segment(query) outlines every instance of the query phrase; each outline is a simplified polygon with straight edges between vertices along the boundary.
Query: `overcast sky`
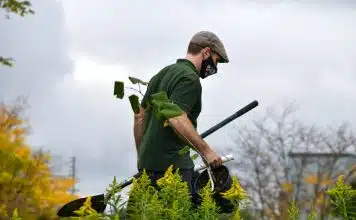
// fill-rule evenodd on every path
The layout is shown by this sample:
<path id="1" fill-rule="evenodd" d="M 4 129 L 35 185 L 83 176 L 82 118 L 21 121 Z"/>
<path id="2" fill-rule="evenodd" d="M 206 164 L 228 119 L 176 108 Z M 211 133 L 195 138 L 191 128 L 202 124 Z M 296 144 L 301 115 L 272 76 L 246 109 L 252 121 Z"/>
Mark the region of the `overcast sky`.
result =
<path id="1" fill-rule="evenodd" d="M 262 5 L 259 0 L 248 4 L 243 1 L 157 1 L 126 1 L 104 0 L 100 2 L 91 0 L 83 2 L 70 0 L 54 1 L 33 0 L 35 15 L 22 18 L 13 15 L 10 20 L 0 19 L 0 50 L 2 56 L 13 56 L 16 61 L 14 68 L 0 68 L 0 95 L 3 100 L 10 101 L 21 95 L 28 95 L 31 108 L 28 113 L 33 132 L 29 140 L 33 147 L 43 147 L 67 160 L 73 155 L 77 157 L 77 172 L 80 182 L 78 186 L 81 195 L 102 193 L 115 175 L 122 180 L 136 173 L 136 163 L 134 141 L 132 133 L 132 112 L 127 100 L 118 100 L 113 97 L 113 84 L 115 80 L 125 80 L 130 75 L 149 80 L 158 70 L 184 56 L 189 39 L 196 31 L 207 30 L 215 32 L 223 42 L 231 61 L 229 64 L 220 64 L 218 74 L 203 80 L 203 107 L 198 127 L 200 133 L 254 100 L 259 100 L 260 106 L 234 122 L 246 124 L 271 105 L 278 105 L 285 101 L 295 101 L 301 106 L 298 115 L 305 121 L 322 125 L 346 121 L 356 123 L 356 6 L 348 1 L 271 1 Z M 228 135 L 232 128 L 232 123 L 208 137 L 207 141 L 217 148 L 233 144 Z M 69 167 L 64 165 L 63 172 L 67 172 Z"/>

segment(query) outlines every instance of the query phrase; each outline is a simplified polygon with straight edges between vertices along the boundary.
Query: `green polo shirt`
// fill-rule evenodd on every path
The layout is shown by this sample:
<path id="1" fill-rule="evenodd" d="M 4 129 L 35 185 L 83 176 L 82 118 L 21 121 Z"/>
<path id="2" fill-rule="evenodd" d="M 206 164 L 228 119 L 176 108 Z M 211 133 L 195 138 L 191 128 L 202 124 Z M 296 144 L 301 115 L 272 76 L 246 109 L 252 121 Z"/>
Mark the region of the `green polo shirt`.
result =
<path id="1" fill-rule="evenodd" d="M 148 86 L 141 105 L 146 108 L 145 104 L 152 94 L 163 91 L 167 93 L 168 98 L 176 104 L 187 113 L 188 117 L 196 129 L 197 125 L 197 119 L 201 111 L 201 97 L 202 89 L 198 72 L 193 64 L 189 60 L 183 59 L 178 59 L 176 63 L 167 66 L 154 75 L 149 82 Z M 150 110 L 145 114 L 145 124 L 142 141 L 140 145 L 140 150 L 138 168 L 148 170 L 163 171 L 167 169 L 170 165 L 174 165 L 174 168 L 186 169 L 193 168 L 194 164 L 189 153 L 180 156 L 179 152 L 186 144 L 176 135 L 171 127 L 163 127 L 164 121 L 156 118 Z"/>

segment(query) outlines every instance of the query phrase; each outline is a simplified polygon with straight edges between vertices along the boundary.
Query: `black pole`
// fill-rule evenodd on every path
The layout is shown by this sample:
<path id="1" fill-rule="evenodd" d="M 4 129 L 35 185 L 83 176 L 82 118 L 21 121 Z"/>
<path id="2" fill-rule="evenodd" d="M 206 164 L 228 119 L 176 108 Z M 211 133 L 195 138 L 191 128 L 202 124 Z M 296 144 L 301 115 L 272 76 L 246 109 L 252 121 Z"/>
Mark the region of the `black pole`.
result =
<path id="1" fill-rule="evenodd" d="M 254 108 L 258 106 L 258 102 L 255 100 L 238 111 L 232 115 L 222 121 L 209 129 L 200 135 L 203 138 L 207 137 L 209 135 L 217 130 L 221 128 L 232 121 L 246 113 Z"/>

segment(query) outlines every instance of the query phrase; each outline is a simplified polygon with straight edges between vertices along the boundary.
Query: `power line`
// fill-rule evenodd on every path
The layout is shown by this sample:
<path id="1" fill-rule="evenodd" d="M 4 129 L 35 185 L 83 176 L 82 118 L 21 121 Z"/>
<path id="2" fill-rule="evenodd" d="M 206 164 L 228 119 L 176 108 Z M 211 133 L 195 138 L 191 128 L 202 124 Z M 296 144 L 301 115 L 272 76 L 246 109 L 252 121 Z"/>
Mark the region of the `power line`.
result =
<path id="1" fill-rule="evenodd" d="M 72 157 L 71 158 L 70 174 L 70 176 L 72 179 L 74 183 L 70 191 L 71 191 L 72 194 L 75 194 L 77 191 L 75 182 L 76 180 L 76 157 L 74 156 Z"/>

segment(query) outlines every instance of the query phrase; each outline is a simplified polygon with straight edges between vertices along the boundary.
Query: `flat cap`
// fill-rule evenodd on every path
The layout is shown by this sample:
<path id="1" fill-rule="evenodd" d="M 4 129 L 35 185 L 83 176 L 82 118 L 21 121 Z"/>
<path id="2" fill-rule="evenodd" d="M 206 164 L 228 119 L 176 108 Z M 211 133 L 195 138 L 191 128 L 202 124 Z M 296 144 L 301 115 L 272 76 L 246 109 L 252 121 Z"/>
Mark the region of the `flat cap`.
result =
<path id="1" fill-rule="evenodd" d="M 212 32 L 208 31 L 200 31 L 193 35 L 193 36 L 190 41 L 190 43 L 192 43 L 198 45 L 202 47 L 208 47 L 214 52 L 218 54 L 222 59 L 220 62 L 223 63 L 228 63 L 229 61 L 226 51 L 222 42 L 218 37 L 217 35 Z"/>

